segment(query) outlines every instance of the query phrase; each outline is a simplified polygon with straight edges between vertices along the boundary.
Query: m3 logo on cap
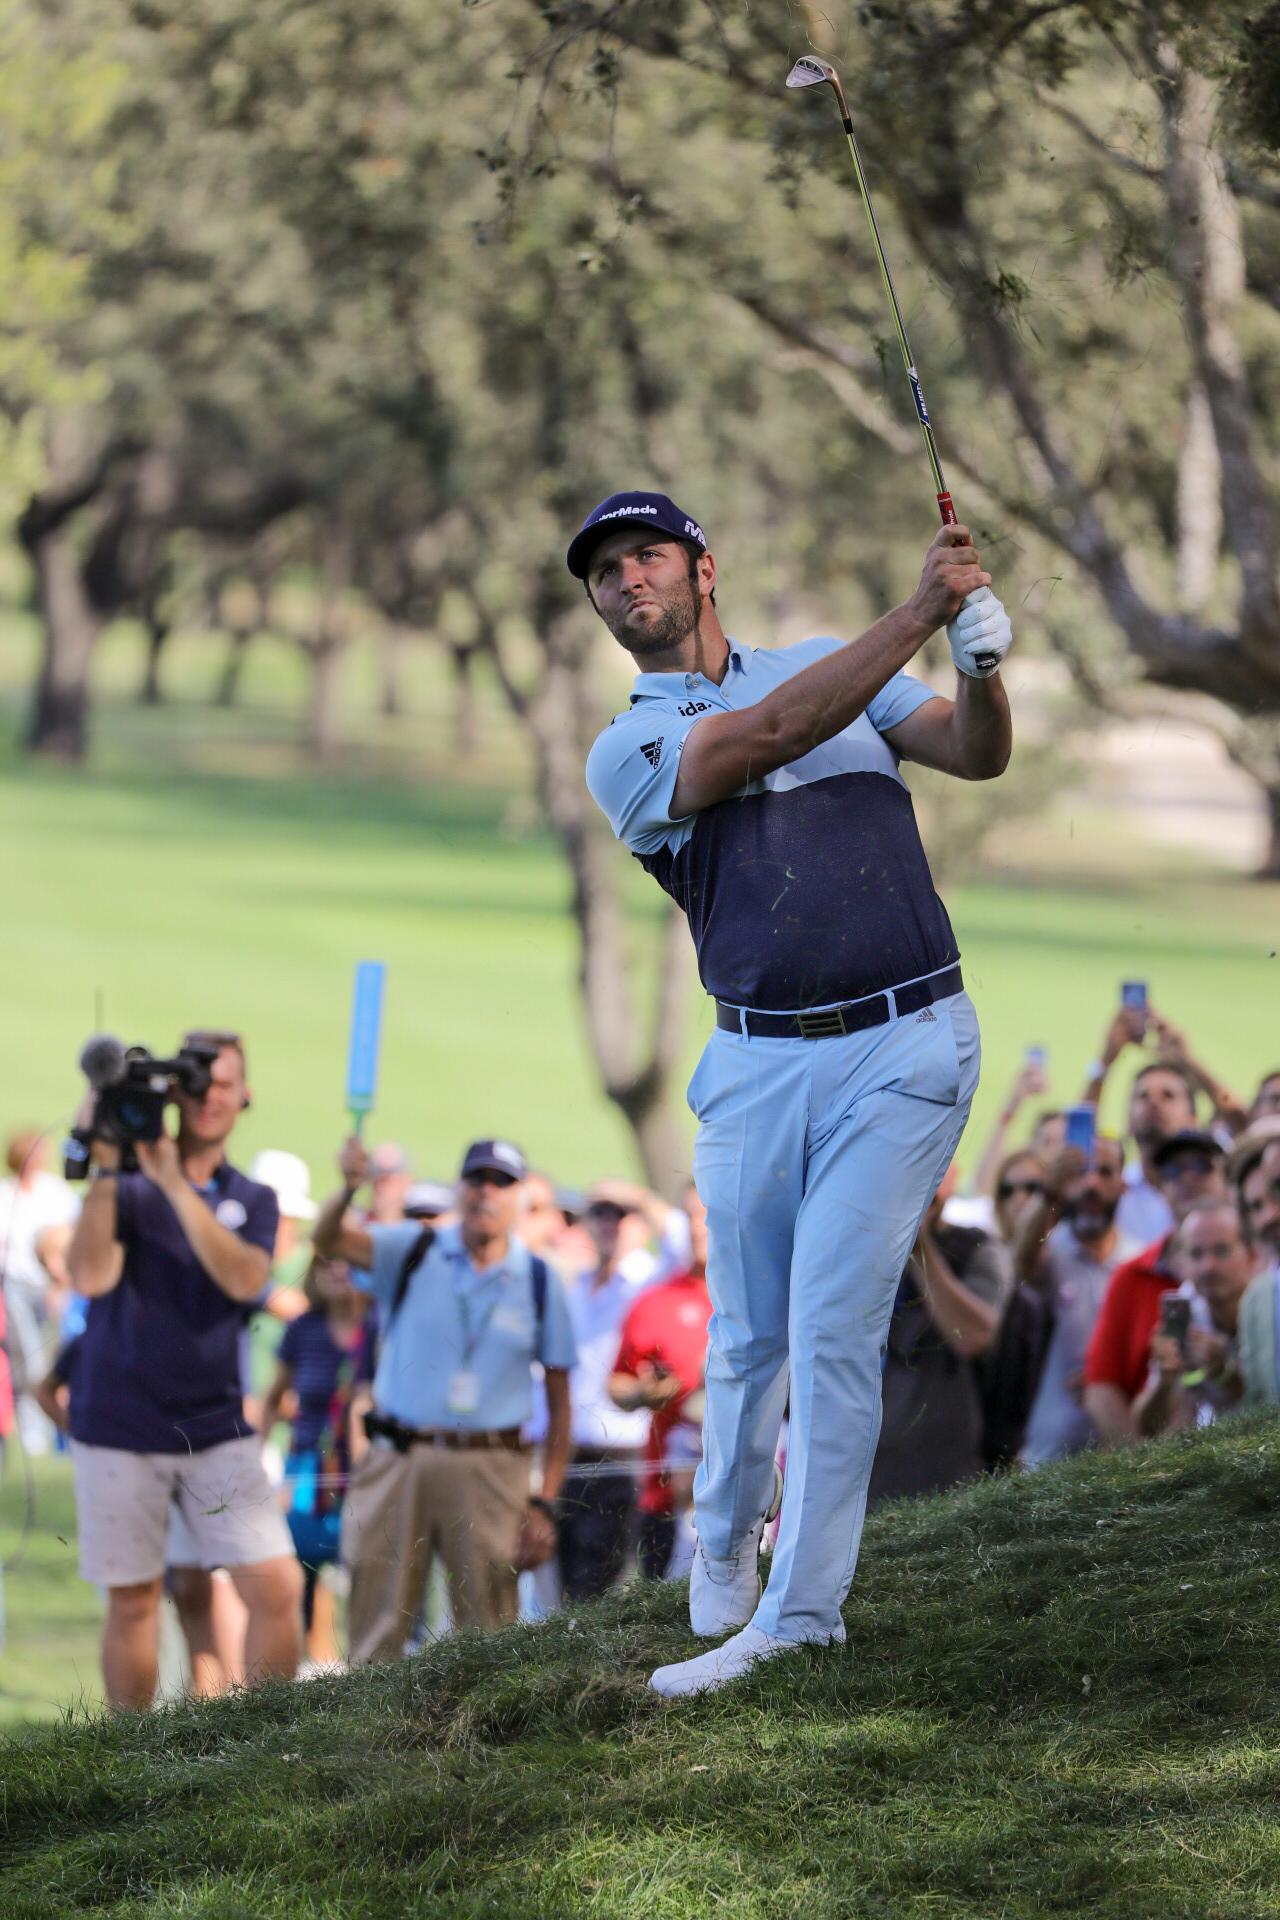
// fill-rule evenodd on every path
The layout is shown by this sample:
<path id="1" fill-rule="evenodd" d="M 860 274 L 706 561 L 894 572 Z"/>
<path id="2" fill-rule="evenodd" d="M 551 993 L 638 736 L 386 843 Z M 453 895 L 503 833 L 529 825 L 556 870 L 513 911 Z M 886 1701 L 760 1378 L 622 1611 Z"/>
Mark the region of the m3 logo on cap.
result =
<path id="1" fill-rule="evenodd" d="M 662 737 L 641 746 L 640 750 L 651 767 L 655 770 L 659 767 L 664 743 L 664 739 Z"/>

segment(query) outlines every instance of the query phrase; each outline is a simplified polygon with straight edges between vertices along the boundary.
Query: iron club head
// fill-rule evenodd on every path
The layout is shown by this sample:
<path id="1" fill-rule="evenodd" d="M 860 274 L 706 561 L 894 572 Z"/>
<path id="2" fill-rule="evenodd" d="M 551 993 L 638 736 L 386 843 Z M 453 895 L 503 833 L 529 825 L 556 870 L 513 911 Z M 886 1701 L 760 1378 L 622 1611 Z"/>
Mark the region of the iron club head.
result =
<path id="1" fill-rule="evenodd" d="M 786 87 L 790 89 L 801 89 L 823 84 L 830 84 L 835 92 L 843 119 L 848 120 L 848 109 L 839 75 L 833 64 L 817 55 L 809 54 L 800 57 L 794 64 L 786 80 Z"/>
<path id="2" fill-rule="evenodd" d="M 788 88 L 795 89 L 836 81 L 836 70 L 830 63 L 816 56 L 806 55 L 798 59 L 793 66 L 785 83 Z"/>

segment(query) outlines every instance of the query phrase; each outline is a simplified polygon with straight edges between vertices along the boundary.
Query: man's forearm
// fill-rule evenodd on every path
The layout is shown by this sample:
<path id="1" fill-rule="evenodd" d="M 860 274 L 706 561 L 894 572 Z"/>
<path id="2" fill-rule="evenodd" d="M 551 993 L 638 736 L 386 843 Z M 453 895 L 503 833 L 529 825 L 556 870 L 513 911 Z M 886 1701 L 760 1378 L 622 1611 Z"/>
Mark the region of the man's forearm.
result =
<path id="1" fill-rule="evenodd" d="M 861 636 L 793 676 L 758 703 L 733 712 L 707 715 L 693 728 L 684 747 L 671 806 L 672 818 L 679 818 L 730 797 L 744 785 L 790 763 L 841 732 L 864 712 L 868 704 L 915 655 L 932 629 L 905 605 L 891 610 Z"/>
<path id="2" fill-rule="evenodd" d="M 914 658 L 930 632 L 906 605 L 891 609 L 861 636 L 792 677 L 751 710 L 758 715 L 778 755 L 770 767 L 761 766 L 760 772 L 772 771 L 829 740 L 857 719 L 877 693 Z"/>
<path id="3" fill-rule="evenodd" d="M 553 1502 L 561 1491 L 571 1452 L 571 1411 L 567 1387 L 563 1399 L 548 1399 L 548 1428 L 543 1457 L 541 1497 Z"/>
<path id="4" fill-rule="evenodd" d="M 1124 1444 L 1136 1438 L 1138 1433 L 1133 1409 L 1120 1388 L 1111 1383 L 1102 1382 L 1086 1385 L 1084 1391 L 1084 1409 L 1092 1421 L 1105 1447 L 1111 1447 Z"/>
<path id="5" fill-rule="evenodd" d="M 957 676 L 958 685 L 951 720 L 953 751 L 953 771 L 960 777 L 975 780 L 995 778 L 1004 772 L 1008 764 L 1012 746 L 1012 726 L 1008 698 L 999 674 L 980 679 L 960 672 Z"/>
<path id="6" fill-rule="evenodd" d="M 999 1314 L 994 1307 L 974 1293 L 957 1277 L 930 1234 L 922 1232 L 919 1240 L 926 1307 L 935 1326 L 952 1349 L 963 1358 L 976 1358 L 989 1347 L 999 1327 Z"/>
<path id="7" fill-rule="evenodd" d="M 314 1250 L 321 1258 L 330 1259 L 336 1257 L 346 1214 L 352 1202 L 353 1194 L 350 1188 L 344 1187 L 328 1197 L 321 1206 L 313 1227 L 312 1242 Z"/>
<path id="8" fill-rule="evenodd" d="M 98 1297 L 112 1290 L 119 1280 L 122 1263 L 122 1251 L 116 1238 L 116 1187 L 114 1178 L 99 1178 L 90 1183 L 66 1255 L 66 1269 L 71 1285 L 86 1298 Z"/>
<path id="9" fill-rule="evenodd" d="M 200 1196 L 184 1181 L 180 1187 L 165 1189 L 167 1197 L 199 1262 L 216 1285 L 233 1300 L 247 1303 L 262 1293 L 269 1276 L 269 1263 L 265 1263 L 260 1249 L 251 1246 L 218 1222 Z"/>

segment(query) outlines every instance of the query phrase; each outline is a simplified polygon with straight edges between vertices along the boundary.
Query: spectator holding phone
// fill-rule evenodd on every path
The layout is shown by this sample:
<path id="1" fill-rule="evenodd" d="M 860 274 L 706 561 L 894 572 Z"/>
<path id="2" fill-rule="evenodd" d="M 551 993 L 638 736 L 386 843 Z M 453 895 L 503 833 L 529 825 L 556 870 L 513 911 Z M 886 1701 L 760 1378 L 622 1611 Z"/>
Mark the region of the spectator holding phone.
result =
<path id="1" fill-rule="evenodd" d="M 1121 1229 L 1146 1245 L 1169 1233 L 1175 1223 L 1154 1175 L 1152 1155 L 1163 1138 L 1198 1127 L 1197 1096 L 1202 1093 L 1212 1102 L 1214 1119 L 1228 1135 L 1239 1133 L 1246 1121 L 1246 1113 L 1235 1095 L 1194 1056 L 1185 1035 L 1149 1003 L 1145 982 L 1127 982 L 1122 990 L 1122 1003 L 1107 1028 L 1100 1055 L 1087 1070 L 1083 1101 L 1097 1107 L 1111 1068 L 1126 1048 L 1154 1039 L 1159 1056 L 1140 1069 L 1131 1087 L 1128 1127 L 1139 1157 L 1126 1169 L 1126 1189 L 1117 1218 Z"/>
<path id="2" fill-rule="evenodd" d="M 1136 1432 L 1143 1437 L 1203 1424 L 1243 1404 L 1245 1388 L 1238 1347 L 1241 1304 L 1259 1269 L 1259 1254 L 1246 1240 L 1236 1206 L 1225 1198 L 1195 1205 L 1187 1213 L 1175 1235 L 1170 1255 L 1184 1278 L 1177 1291 L 1163 1295 L 1150 1345 L 1150 1376 L 1133 1409 Z"/>
<path id="3" fill-rule="evenodd" d="M 1068 1146 L 1055 1166 L 1047 1201 L 1026 1217 L 1018 1241 L 1022 1262 L 1050 1221 L 1034 1274 L 1052 1317 L 1052 1327 L 1020 1457 L 1024 1465 L 1034 1467 L 1093 1445 L 1096 1431 L 1083 1405 L 1083 1367 L 1089 1339 L 1112 1270 L 1137 1249 L 1117 1226 L 1116 1215 L 1124 1189 L 1124 1152 L 1118 1140 L 1098 1135 L 1090 1151 Z"/>
<path id="4" fill-rule="evenodd" d="M 1085 1406 L 1103 1444 L 1112 1447 L 1140 1437 L 1135 1408 L 1148 1378 L 1151 1346 L 1163 1298 L 1180 1286 L 1180 1276 L 1173 1259 L 1174 1228 L 1118 1266 L 1113 1273 L 1091 1337 L 1085 1363 Z M 1176 1225 L 1186 1219 L 1192 1209 L 1227 1201 L 1223 1149 L 1210 1132 L 1190 1129 L 1162 1141 L 1151 1155 L 1152 1175 Z"/>

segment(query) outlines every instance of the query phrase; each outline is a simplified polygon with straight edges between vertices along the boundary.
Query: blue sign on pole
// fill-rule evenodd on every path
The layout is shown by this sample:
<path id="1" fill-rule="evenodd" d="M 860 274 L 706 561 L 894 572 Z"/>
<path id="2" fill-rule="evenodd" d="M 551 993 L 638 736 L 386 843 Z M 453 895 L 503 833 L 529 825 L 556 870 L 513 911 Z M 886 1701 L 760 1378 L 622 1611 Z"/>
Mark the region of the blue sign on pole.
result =
<path id="1" fill-rule="evenodd" d="M 376 1090 L 385 972 L 385 963 L 378 961 L 363 961 L 357 964 L 355 975 L 347 1072 L 346 1105 L 359 1134 L 363 1117 L 373 1108 Z"/>

